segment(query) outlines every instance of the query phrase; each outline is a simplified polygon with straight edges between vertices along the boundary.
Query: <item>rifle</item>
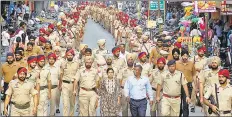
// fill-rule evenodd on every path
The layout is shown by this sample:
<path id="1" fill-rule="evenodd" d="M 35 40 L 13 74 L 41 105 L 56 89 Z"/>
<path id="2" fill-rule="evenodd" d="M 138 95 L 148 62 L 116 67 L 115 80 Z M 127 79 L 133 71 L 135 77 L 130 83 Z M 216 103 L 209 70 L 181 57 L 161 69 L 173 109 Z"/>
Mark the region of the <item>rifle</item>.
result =
<path id="1" fill-rule="evenodd" d="M 215 83 L 215 88 L 216 98 L 216 102 L 212 94 L 211 96 L 210 96 L 208 100 L 210 100 L 211 104 L 216 105 L 219 109 L 218 99 L 217 90 L 217 86 Z M 209 108 L 208 111 L 209 114 L 212 114 L 213 113 L 212 108 Z M 220 116 L 220 114 L 218 110 L 215 114 L 218 114 L 216 115 Z"/>

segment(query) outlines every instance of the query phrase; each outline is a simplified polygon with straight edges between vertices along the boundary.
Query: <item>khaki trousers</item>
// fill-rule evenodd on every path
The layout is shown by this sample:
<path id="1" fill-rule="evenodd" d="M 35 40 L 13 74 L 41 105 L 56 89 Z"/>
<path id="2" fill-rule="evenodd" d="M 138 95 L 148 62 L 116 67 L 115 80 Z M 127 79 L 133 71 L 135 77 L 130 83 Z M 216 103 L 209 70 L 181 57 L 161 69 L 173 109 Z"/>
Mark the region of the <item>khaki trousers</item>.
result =
<path id="1" fill-rule="evenodd" d="M 96 116 L 96 111 L 95 107 L 97 99 L 97 95 L 95 91 L 86 91 L 81 88 L 80 87 L 79 98 L 79 112 L 80 112 L 79 116 Z"/>
<path id="2" fill-rule="evenodd" d="M 48 106 L 49 102 L 48 97 L 48 89 L 43 89 L 45 90 L 41 90 L 40 93 L 39 103 L 37 112 L 37 116 L 48 116 Z"/>
<path id="3" fill-rule="evenodd" d="M 127 101 L 125 96 L 124 93 L 123 93 L 122 94 L 121 102 L 122 110 L 122 116 L 129 116 L 129 113 L 131 113 L 129 107 L 129 102 Z M 124 92 L 124 89 L 122 89 L 122 93 L 123 92 Z M 129 108 L 129 112 L 128 110 Z"/>
<path id="4" fill-rule="evenodd" d="M 50 109 L 50 116 L 54 116 L 55 114 L 56 109 L 59 109 L 60 100 L 61 92 L 58 88 L 58 87 L 55 88 L 51 90 L 51 94 Z"/>
<path id="5" fill-rule="evenodd" d="M 161 115 L 161 102 L 158 103 L 158 101 L 157 103 L 155 98 L 154 101 L 154 102 L 151 108 L 151 112 L 150 110 L 151 116 L 162 116 Z M 156 91 L 153 90 L 154 97 L 156 97 Z M 161 97 L 162 96 L 162 92 L 160 92 Z M 157 115 L 155 115 L 155 114 L 156 114 Z"/>
<path id="6" fill-rule="evenodd" d="M 73 94 L 73 83 L 70 84 L 66 83 L 63 82 L 62 85 L 62 92 L 63 108 L 63 116 L 74 116 L 75 98 L 75 96 Z"/>
<path id="7" fill-rule="evenodd" d="M 180 97 L 178 98 L 168 98 L 163 96 L 162 100 L 161 101 L 161 109 L 162 107 L 161 112 L 162 116 L 179 116 L 180 111 L 180 107 L 181 101 Z"/>
<path id="8" fill-rule="evenodd" d="M 16 108 L 12 103 L 11 116 L 30 116 L 30 108 L 26 109 L 20 109 Z"/>

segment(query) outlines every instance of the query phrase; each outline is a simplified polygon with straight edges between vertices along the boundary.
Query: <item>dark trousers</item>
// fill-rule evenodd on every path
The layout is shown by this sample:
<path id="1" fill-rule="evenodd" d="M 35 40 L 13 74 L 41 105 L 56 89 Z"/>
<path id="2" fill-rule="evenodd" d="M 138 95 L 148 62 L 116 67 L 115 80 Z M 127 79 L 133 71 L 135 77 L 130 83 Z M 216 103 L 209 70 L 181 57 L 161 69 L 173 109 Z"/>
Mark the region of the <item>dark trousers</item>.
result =
<path id="1" fill-rule="evenodd" d="M 130 103 L 128 104 L 130 104 L 130 108 L 131 114 L 133 117 L 137 116 L 141 116 L 145 117 L 146 116 L 147 102 L 146 98 L 138 100 L 130 99 Z"/>
<path id="2" fill-rule="evenodd" d="M 189 105 L 186 101 L 186 95 L 183 87 L 182 85 L 181 92 L 181 98 L 180 111 L 180 115 L 178 116 L 182 117 L 181 116 L 183 113 L 183 117 L 188 117 L 189 115 Z M 187 83 L 189 94 L 191 98 L 192 89 L 193 87 L 192 86 L 192 82 L 188 82 L 190 83 Z"/>
<path id="3" fill-rule="evenodd" d="M 2 99 L 5 100 L 6 94 L 5 93 L 8 88 L 9 83 L 4 82 L 4 87 L 3 85 L 4 90 L 3 94 L 4 92 L 4 97 L 3 95 Z"/>

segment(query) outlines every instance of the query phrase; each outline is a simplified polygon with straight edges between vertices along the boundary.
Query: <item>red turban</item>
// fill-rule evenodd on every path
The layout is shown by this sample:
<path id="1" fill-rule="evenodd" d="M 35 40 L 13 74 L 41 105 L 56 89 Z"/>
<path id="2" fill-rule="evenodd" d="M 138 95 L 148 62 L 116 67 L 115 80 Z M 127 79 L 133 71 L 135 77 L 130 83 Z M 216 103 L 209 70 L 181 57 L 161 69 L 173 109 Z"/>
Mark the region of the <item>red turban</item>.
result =
<path id="1" fill-rule="evenodd" d="M 18 74 L 22 73 L 23 72 L 27 74 L 27 69 L 24 67 L 21 68 L 20 67 L 17 73 Z"/>
<path id="2" fill-rule="evenodd" d="M 57 58 L 55 53 L 51 53 L 48 55 L 48 59 L 50 59 L 52 56 L 55 60 Z"/>
<path id="3" fill-rule="evenodd" d="M 174 46 L 178 46 L 176 47 L 181 48 L 181 43 L 180 42 L 176 42 L 175 41 Z"/>
<path id="4" fill-rule="evenodd" d="M 198 49 L 198 52 L 205 52 L 206 50 L 206 48 L 204 47 L 202 47 Z"/>
<path id="5" fill-rule="evenodd" d="M 157 60 L 157 64 L 160 63 L 166 64 L 166 59 L 163 57 L 162 57 Z"/>
<path id="6" fill-rule="evenodd" d="M 73 54 L 71 55 L 75 55 L 75 54 L 73 49 L 69 49 L 67 50 L 66 51 L 66 55 L 69 53 Z"/>
<path id="7" fill-rule="evenodd" d="M 41 43 L 46 43 L 46 39 L 44 37 L 40 36 L 39 37 L 39 41 L 43 42 Z"/>
<path id="8" fill-rule="evenodd" d="M 120 51 L 120 48 L 118 47 L 114 47 L 112 50 L 113 55 L 114 54 L 118 51 Z"/>
<path id="9" fill-rule="evenodd" d="M 39 31 L 41 33 L 45 33 L 47 31 L 43 28 L 40 28 Z"/>
<path id="10" fill-rule="evenodd" d="M 222 75 L 227 78 L 230 78 L 230 74 L 228 70 L 226 69 L 221 69 L 218 73 L 218 75 Z"/>
<path id="11" fill-rule="evenodd" d="M 141 59 L 142 57 L 147 55 L 146 52 L 141 52 L 140 54 L 139 52 L 138 58 Z"/>
<path id="12" fill-rule="evenodd" d="M 30 56 L 29 58 L 28 56 L 27 63 L 29 64 L 35 61 L 37 62 L 37 57 L 35 56 Z"/>
<path id="13" fill-rule="evenodd" d="M 65 26 L 66 26 L 67 22 L 66 20 L 62 20 L 62 25 Z"/>
<path id="14" fill-rule="evenodd" d="M 37 62 L 42 61 L 40 60 L 45 60 L 45 56 L 43 55 L 38 55 L 37 58 Z"/>
<path id="15" fill-rule="evenodd" d="M 64 28 L 60 31 L 63 33 L 67 32 L 66 31 L 66 29 Z"/>
<path id="16" fill-rule="evenodd" d="M 50 24 L 49 23 L 48 28 L 54 29 L 55 28 L 54 24 Z"/>

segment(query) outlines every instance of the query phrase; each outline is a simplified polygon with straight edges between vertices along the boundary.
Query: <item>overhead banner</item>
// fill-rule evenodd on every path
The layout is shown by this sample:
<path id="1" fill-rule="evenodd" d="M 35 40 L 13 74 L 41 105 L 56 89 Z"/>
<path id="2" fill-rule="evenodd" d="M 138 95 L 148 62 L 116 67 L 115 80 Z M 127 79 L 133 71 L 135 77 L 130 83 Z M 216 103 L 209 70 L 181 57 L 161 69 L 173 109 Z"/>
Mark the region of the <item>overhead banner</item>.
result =
<path id="1" fill-rule="evenodd" d="M 123 6 L 123 3 L 122 2 L 118 2 L 118 9 L 121 10 L 122 10 Z"/>
<path id="2" fill-rule="evenodd" d="M 216 12 L 216 1 L 198 1 L 194 3 L 197 3 L 198 12 L 202 13 L 207 12 Z"/>

